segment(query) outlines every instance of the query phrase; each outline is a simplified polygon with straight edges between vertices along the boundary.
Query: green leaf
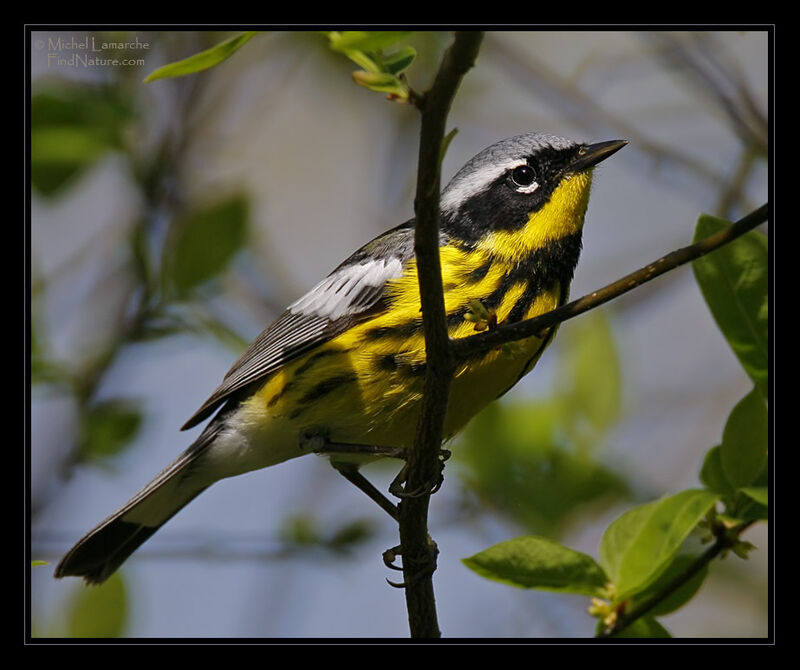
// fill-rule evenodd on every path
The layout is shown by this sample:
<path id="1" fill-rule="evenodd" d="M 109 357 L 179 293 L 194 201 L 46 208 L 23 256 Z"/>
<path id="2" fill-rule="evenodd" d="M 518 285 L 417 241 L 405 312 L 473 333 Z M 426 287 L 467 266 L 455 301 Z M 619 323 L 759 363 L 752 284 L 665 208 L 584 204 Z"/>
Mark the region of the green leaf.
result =
<path id="1" fill-rule="evenodd" d="M 377 74 L 383 73 L 382 67 L 376 62 L 372 56 L 363 52 L 355 50 L 345 52 L 347 57 L 361 67 L 367 72 Z"/>
<path id="2" fill-rule="evenodd" d="M 600 563 L 611 581 L 616 585 L 621 579 L 626 570 L 631 571 L 625 564 L 632 549 L 637 544 L 639 536 L 646 531 L 648 522 L 652 517 L 659 501 L 654 501 L 630 509 L 609 525 L 604 534 L 600 546 Z"/>
<path id="3" fill-rule="evenodd" d="M 768 400 L 768 241 L 764 235 L 756 231 L 751 231 L 729 244 L 693 262 L 694 274 L 714 319 L 745 370 L 764 399 Z M 729 222 L 703 214 L 698 220 L 694 238 L 697 241 L 730 226 Z"/>
<path id="4" fill-rule="evenodd" d="M 177 222 L 165 270 L 165 278 L 177 297 L 185 298 L 196 287 L 218 275 L 229 263 L 242 247 L 246 240 L 249 203 L 246 197 L 235 194 L 189 213 L 181 222 Z"/>
<path id="5" fill-rule="evenodd" d="M 78 588 L 70 604 L 68 622 L 68 636 L 75 638 L 106 638 L 121 637 L 124 632 L 128 614 L 128 597 L 124 582 L 120 574 L 116 573 L 101 585 L 91 588 Z"/>
<path id="6" fill-rule="evenodd" d="M 383 50 L 408 36 L 408 31 L 332 31 L 327 33 L 330 48 L 343 54 L 363 68 L 362 72 L 352 73 L 355 82 L 369 89 L 387 93 L 397 98 L 406 99 L 408 95 L 408 87 L 401 81 L 395 78 L 412 64 L 417 54 L 416 50 L 408 45 L 404 45 L 386 54 Z"/>
<path id="7" fill-rule="evenodd" d="M 83 459 L 102 459 L 117 453 L 136 436 L 141 425 L 142 417 L 140 410 L 131 401 L 115 400 L 110 400 L 95 404 L 86 409 L 84 413 L 80 446 L 80 454 Z"/>
<path id="8" fill-rule="evenodd" d="M 649 616 L 662 616 L 674 612 L 687 603 L 699 590 L 708 574 L 708 565 L 706 564 L 694 574 L 691 578 L 661 601 L 649 612 Z M 683 573 L 699 557 L 689 554 L 679 554 L 650 586 L 636 596 L 636 602 L 647 601 L 653 595 L 658 593 L 674 579 Z"/>
<path id="9" fill-rule="evenodd" d="M 684 540 L 717 500 L 716 494 L 703 490 L 687 490 L 672 496 L 645 504 L 628 511 L 616 520 L 607 529 L 600 544 L 600 564 L 616 588 L 616 600 L 620 601 L 645 588 L 657 578 L 676 554 Z"/>
<path id="10" fill-rule="evenodd" d="M 394 75 L 398 75 L 410 66 L 416 57 L 416 50 L 410 46 L 404 46 L 395 51 L 383 57 L 383 68 L 386 72 Z"/>
<path id="11" fill-rule="evenodd" d="M 740 490 L 746 495 L 756 502 L 765 507 L 768 507 L 768 500 L 769 496 L 767 487 L 745 487 Z"/>
<path id="12" fill-rule="evenodd" d="M 328 33 L 330 49 L 342 53 L 353 51 L 372 52 L 381 50 L 402 40 L 409 35 L 410 31 L 336 31 Z"/>
<path id="13" fill-rule="evenodd" d="M 735 489 L 752 484 L 764 468 L 767 459 L 768 437 L 768 421 L 766 405 L 761 395 L 754 389 L 733 408 L 724 428 L 721 449 L 721 463 L 727 479 Z"/>
<path id="14" fill-rule="evenodd" d="M 205 70 L 217 65 L 230 57 L 253 37 L 259 31 L 248 31 L 235 36 L 208 49 L 182 60 L 165 65 L 157 69 L 144 79 L 145 84 L 159 79 L 179 77 Z"/>
<path id="15" fill-rule="evenodd" d="M 728 480 L 722 465 L 721 446 L 717 445 L 708 451 L 704 460 L 699 476 L 702 483 L 706 485 L 708 489 L 726 497 L 731 496 L 735 493 L 735 488 Z"/>
<path id="16" fill-rule="evenodd" d="M 403 99 L 407 99 L 409 94 L 408 87 L 405 83 L 393 75 L 385 73 L 378 73 L 363 71 L 353 72 L 352 77 L 354 82 L 370 90 L 386 93 L 396 98 Z"/>
<path id="17" fill-rule="evenodd" d="M 591 557 L 563 546 L 547 538 L 531 536 L 526 536 L 500 543 L 468 558 L 462 560 L 465 565 L 483 577 L 522 588 L 533 588 L 602 597 L 607 580 L 603 571 Z"/>
<path id="18" fill-rule="evenodd" d="M 49 564 L 49 562 L 44 560 L 31 560 L 31 567 L 34 567 L 45 566 Z"/>
<path id="19" fill-rule="evenodd" d="M 738 490 L 727 512 L 727 516 L 729 516 L 731 521 L 737 523 L 744 523 L 752 521 L 765 520 L 769 519 L 768 494 L 768 490 L 766 486 L 755 486 L 744 487 Z"/>
<path id="20" fill-rule="evenodd" d="M 672 638 L 671 634 L 658 622 L 649 616 L 645 616 L 638 619 L 614 637 L 622 639 L 629 638 Z"/>

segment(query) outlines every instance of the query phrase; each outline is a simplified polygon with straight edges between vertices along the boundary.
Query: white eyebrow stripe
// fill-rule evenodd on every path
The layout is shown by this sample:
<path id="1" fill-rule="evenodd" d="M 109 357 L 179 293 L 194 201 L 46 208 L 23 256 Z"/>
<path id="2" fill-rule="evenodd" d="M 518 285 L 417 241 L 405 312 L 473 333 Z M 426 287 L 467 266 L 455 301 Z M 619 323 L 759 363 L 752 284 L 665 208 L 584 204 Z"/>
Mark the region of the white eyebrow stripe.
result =
<path id="1" fill-rule="evenodd" d="M 307 293 L 289 306 L 289 311 L 294 314 L 313 315 L 334 320 L 348 313 L 360 311 L 363 307 L 359 300 L 363 289 L 367 287 L 377 289 L 381 287 L 390 279 L 398 277 L 402 274 L 403 268 L 402 262 L 398 257 L 382 258 L 345 266 L 324 279 Z"/>
<path id="2" fill-rule="evenodd" d="M 450 183 L 442 194 L 440 201 L 441 209 L 446 211 L 456 209 L 468 199 L 486 190 L 491 184 L 508 171 L 527 164 L 523 158 L 516 158 L 499 164 L 495 163 L 478 170 L 471 171 L 464 177 L 457 176 Z"/>

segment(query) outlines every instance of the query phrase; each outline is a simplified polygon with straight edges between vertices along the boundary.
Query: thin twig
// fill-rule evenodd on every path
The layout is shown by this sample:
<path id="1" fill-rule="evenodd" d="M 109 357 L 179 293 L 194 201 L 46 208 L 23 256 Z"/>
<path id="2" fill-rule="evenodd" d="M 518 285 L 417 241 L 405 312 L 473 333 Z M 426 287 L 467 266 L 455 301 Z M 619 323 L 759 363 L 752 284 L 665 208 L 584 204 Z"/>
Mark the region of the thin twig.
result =
<path id="1" fill-rule="evenodd" d="M 544 330 L 601 305 L 665 273 L 715 250 L 765 222 L 770 214 L 768 202 L 727 228 L 690 246 L 679 249 L 600 289 L 538 317 L 507 325 L 464 338 L 450 341 L 456 362 L 483 354 L 508 342 L 519 340 L 539 334 Z"/>
<path id="2" fill-rule="evenodd" d="M 435 638 L 440 636 L 435 606 L 432 577 L 435 566 L 435 546 L 428 535 L 427 516 L 431 484 L 439 473 L 439 456 L 453 366 L 446 321 L 439 252 L 440 153 L 450 106 L 463 77 L 474 64 L 483 35 L 478 32 L 457 32 L 453 43 L 447 51 L 431 88 L 414 102 L 422 112 L 417 188 L 415 204 L 416 216 L 415 246 L 426 349 L 426 374 L 423 400 L 414 446 L 408 454 L 405 483 L 406 496 L 400 501 L 399 514 L 405 590 L 411 636 L 415 638 Z"/>

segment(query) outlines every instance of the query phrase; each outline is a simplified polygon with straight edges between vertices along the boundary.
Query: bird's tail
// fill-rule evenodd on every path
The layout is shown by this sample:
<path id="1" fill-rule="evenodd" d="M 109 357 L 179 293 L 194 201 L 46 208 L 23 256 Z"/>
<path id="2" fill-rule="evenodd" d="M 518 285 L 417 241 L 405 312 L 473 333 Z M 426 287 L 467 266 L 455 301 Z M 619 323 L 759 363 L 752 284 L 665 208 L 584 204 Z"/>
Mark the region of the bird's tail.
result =
<path id="1" fill-rule="evenodd" d="M 89 584 L 100 584 L 116 571 L 125 560 L 166 522 L 206 488 L 210 484 L 198 482 L 198 477 L 188 476 L 199 457 L 213 441 L 217 431 L 212 429 L 205 431 L 193 445 L 119 510 L 91 530 L 62 558 L 55 571 L 55 577 L 80 576 Z"/>

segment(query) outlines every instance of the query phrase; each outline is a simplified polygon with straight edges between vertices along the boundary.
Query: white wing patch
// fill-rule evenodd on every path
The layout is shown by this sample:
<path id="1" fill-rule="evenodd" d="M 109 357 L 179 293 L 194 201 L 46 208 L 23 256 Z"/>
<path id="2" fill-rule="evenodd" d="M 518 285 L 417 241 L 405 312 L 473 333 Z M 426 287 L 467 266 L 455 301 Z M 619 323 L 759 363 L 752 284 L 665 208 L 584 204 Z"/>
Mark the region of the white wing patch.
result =
<path id="1" fill-rule="evenodd" d="M 288 309 L 293 314 L 312 315 L 334 320 L 349 313 L 361 311 L 365 302 L 365 298 L 371 299 L 376 290 L 380 290 L 388 280 L 401 276 L 403 263 L 398 257 L 380 259 L 373 259 L 345 266 L 334 272 L 318 284 L 302 297 L 290 305 Z"/>

